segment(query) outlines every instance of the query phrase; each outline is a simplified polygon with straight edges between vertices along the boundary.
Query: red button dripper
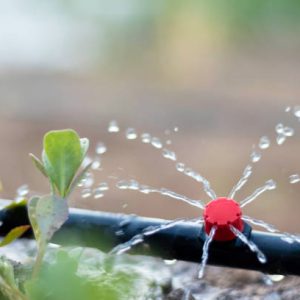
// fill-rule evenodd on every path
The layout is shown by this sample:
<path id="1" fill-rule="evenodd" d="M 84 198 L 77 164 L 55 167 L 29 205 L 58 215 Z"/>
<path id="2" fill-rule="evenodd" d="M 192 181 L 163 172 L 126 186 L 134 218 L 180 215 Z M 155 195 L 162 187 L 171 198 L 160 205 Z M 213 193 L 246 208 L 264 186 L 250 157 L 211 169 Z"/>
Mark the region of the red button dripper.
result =
<path id="1" fill-rule="evenodd" d="M 242 232 L 244 228 L 244 224 L 241 218 L 242 216 L 242 212 L 239 204 L 235 200 L 221 197 L 216 199 L 209 202 L 206 206 L 203 215 L 204 215 L 205 229 L 206 234 L 209 235 L 210 231 L 213 226 L 217 226 L 217 229 L 213 239 L 216 241 L 229 241 L 235 239 L 236 237 L 230 229 L 230 225 L 234 226 L 237 229 Z"/>

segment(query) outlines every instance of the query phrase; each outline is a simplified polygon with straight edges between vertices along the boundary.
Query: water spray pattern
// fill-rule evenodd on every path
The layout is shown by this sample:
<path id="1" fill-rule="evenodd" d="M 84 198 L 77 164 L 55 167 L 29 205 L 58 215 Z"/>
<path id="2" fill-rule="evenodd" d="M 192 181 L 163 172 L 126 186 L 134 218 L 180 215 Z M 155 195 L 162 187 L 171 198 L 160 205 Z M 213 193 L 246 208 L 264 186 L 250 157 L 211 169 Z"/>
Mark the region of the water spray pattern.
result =
<path id="1" fill-rule="evenodd" d="M 270 147 L 271 143 L 270 137 L 262 136 L 259 141 L 257 150 L 255 145 L 250 156 L 251 163 L 247 165 L 243 172 L 241 177 L 237 183 L 232 189 L 226 199 L 233 201 L 241 208 L 251 203 L 255 200 L 262 194 L 268 191 L 276 189 L 276 182 L 271 179 L 266 181 L 264 185 L 258 188 L 250 195 L 244 199 L 238 204 L 233 200 L 236 194 L 247 182 L 252 174 L 253 170 L 252 164 L 260 160 L 262 156 L 262 152 Z M 176 153 L 168 149 L 164 148 L 163 142 L 157 137 L 153 137 L 148 133 L 142 133 L 140 136 L 142 143 L 148 144 L 161 151 L 164 158 L 169 159 L 175 162 L 176 170 L 202 184 L 204 191 L 211 200 L 210 203 L 220 199 L 210 185 L 209 181 L 204 177 L 181 162 L 177 162 L 177 158 Z M 156 188 L 141 184 L 134 180 L 121 180 L 117 182 L 116 187 L 120 189 L 133 190 L 146 194 L 153 193 L 158 193 L 164 196 L 186 203 L 204 211 L 209 204 L 205 206 L 204 201 L 191 199 L 184 195 L 179 194 L 166 188 Z M 130 240 L 123 244 L 117 246 L 110 252 L 113 254 L 121 254 L 126 252 L 136 245 L 143 243 L 146 237 L 154 234 L 160 231 L 165 230 L 183 222 L 192 222 L 198 224 L 205 223 L 205 216 L 194 219 L 177 219 L 155 227 L 147 228 L 140 234 L 135 236 Z M 240 239 L 251 251 L 255 253 L 260 263 L 266 263 L 267 259 L 263 252 L 237 228 L 229 223 L 229 228 L 236 238 Z M 200 269 L 198 275 L 199 279 L 203 277 L 209 254 L 209 248 L 215 237 L 218 231 L 218 226 L 213 226 L 207 234 L 203 247 Z M 287 138 L 294 135 L 294 129 L 280 123 L 275 126 L 276 136 L 276 144 L 281 145 L 285 142 Z M 242 215 L 241 219 L 246 222 L 264 229 L 272 233 L 280 233 L 280 231 L 273 226 L 261 220 L 255 219 L 248 216 Z M 288 243 L 300 242 L 299 236 L 284 232 L 281 238 Z M 134 129 L 130 128 L 126 132 L 126 139 L 135 139 L 139 137 Z M 300 182 L 300 175 L 294 174 L 289 177 L 289 182 L 292 184 Z M 294 107 L 293 114 L 300 121 L 300 107 Z M 170 145 L 172 140 L 167 140 L 166 144 Z M 170 134 L 170 130 L 166 130 L 165 134 Z M 177 127 L 173 131 L 175 132 L 179 131 Z"/>

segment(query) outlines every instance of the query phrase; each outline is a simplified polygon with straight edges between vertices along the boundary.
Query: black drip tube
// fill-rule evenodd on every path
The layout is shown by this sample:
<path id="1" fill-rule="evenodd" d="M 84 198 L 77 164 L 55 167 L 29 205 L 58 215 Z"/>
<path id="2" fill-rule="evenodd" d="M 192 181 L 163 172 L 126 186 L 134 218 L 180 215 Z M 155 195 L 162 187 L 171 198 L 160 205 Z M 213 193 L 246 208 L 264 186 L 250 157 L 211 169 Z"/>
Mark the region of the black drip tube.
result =
<path id="1" fill-rule="evenodd" d="M 54 236 L 52 242 L 63 245 L 78 245 L 88 247 L 95 247 L 103 251 L 108 252 L 114 247 L 129 240 L 134 236 L 142 233 L 144 229 L 150 226 L 157 226 L 166 223 L 166 220 L 141 217 L 128 215 L 98 212 L 80 209 L 70 209 L 70 215 L 68 220 Z M 209 258 L 208 263 L 212 265 L 261 271 L 269 274 L 300 275 L 300 244 L 295 242 L 290 244 L 282 240 L 283 235 L 254 231 L 249 229 L 247 235 L 267 257 L 267 261 L 264 265 L 258 261 L 255 253 L 251 252 L 239 239 L 229 242 L 212 242 L 209 252 Z M 134 247 L 129 253 L 136 254 L 158 256 L 164 259 L 174 259 L 200 263 L 205 236 L 202 226 L 189 223 L 180 223 L 171 228 L 163 230 L 151 236 L 145 237 L 145 242 Z M 0 221 L 4 223 L 0 228 L 0 235 L 5 235 L 14 227 L 29 223 L 25 204 L 7 209 L 1 209 L 0 214 Z M 32 232 L 28 232 L 25 236 L 32 237 Z"/>

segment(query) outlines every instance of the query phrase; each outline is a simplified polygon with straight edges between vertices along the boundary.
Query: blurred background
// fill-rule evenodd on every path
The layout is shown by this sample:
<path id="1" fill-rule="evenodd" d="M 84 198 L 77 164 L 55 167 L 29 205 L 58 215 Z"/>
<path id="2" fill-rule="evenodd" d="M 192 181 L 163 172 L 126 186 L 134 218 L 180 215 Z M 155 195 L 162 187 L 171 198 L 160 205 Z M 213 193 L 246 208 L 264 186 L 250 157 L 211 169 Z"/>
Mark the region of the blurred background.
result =
<path id="1" fill-rule="evenodd" d="M 176 171 L 174 162 L 163 158 L 162 151 L 140 141 L 140 134 L 146 132 L 158 137 L 164 142 L 172 140 L 168 148 L 175 151 L 179 160 L 206 176 L 219 196 L 227 195 L 249 162 L 253 144 L 257 144 L 261 136 L 265 135 L 271 138 L 271 147 L 263 151 L 262 159 L 254 165 L 254 173 L 246 187 L 236 195 L 237 200 L 242 200 L 271 177 L 278 182 L 278 188 L 263 195 L 245 210 L 248 215 L 276 224 L 280 229 L 300 232 L 300 183 L 290 185 L 289 176 L 300 172 L 300 124 L 291 112 L 285 112 L 286 107 L 300 104 L 300 2 L 296 0 L 243 0 L 184 1 L 174 0 L 115 0 L 111 1 L 87 0 L 55 0 L 49 1 L 25 0 L 12 0 L 1 3 L 0 16 L 0 177 L 3 185 L 2 198 L 14 198 L 18 187 L 27 183 L 32 191 L 46 193 L 49 189 L 45 180 L 34 168 L 28 156 L 29 151 L 40 156 L 43 134 L 50 129 L 73 128 L 91 140 L 90 156 L 94 159 L 97 142 L 104 142 L 108 151 L 101 155 L 101 170 L 94 171 L 94 187 L 106 181 L 110 188 L 103 197 L 97 199 L 93 197 L 81 198 L 79 189 L 71 200 L 71 206 L 165 218 L 196 217 L 202 212 L 181 202 L 155 194 L 146 195 L 133 191 L 117 190 L 115 186 L 117 180 L 134 178 L 144 184 L 156 187 L 166 187 L 195 199 L 209 200 L 198 183 Z M 276 145 L 275 125 L 280 122 L 295 128 L 295 136 L 289 139 L 281 146 Z M 111 120 L 118 120 L 121 132 L 108 134 L 107 127 Z M 135 128 L 139 135 L 136 140 L 127 140 L 124 133 L 129 126 Z"/>

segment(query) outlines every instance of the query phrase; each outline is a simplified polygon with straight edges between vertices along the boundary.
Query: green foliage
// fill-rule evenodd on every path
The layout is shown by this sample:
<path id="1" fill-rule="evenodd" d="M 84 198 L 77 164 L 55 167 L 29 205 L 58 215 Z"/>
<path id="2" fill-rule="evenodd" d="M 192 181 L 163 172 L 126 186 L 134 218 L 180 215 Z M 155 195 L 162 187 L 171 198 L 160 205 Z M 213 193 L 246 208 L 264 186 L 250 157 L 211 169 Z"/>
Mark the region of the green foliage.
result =
<path id="1" fill-rule="evenodd" d="M 149 299 L 146 297 L 151 289 L 152 281 L 145 278 L 141 272 L 133 271 L 127 263 L 123 268 L 116 267 L 112 261 L 109 270 L 104 268 L 105 262 L 102 260 L 100 265 L 94 261 L 91 263 L 84 261 L 79 257 L 73 257 L 65 250 L 59 250 L 56 257 L 55 261 L 49 264 L 45 264 L 41 270 L 38 277 L 31 280 L 25 285 L 26 293 L 30 300 L 97 300 L 95 299 L 107 300 Z"/>
<path id="2" fill-rule="evenodd" d="M 20 291 L 16 280 L 14 274 L 14 269 L 12 263 L 8 260 L 3 257 L 0 257 L 0 299 L 3 300 L 25 300 L 27 299 Z"/>
<path id="3" fill-rule="evenodd" d="M 48 195 L 41 197 L 35 197 L 30 200 L 28 204 L 28 214 L 34 233 L 38 246 L 38 253 L 35 264 L 33 272 L 34 276 L 36 276 L 41 266 L 43 257 L 47 244 L 50 240 L 55 232 L 64 224 L 68 217 L 68 206 L 66 201 L 54 195 Z"/>
<path id="4" fill-rule="evenodd" d="M 68 206 L 66 200 L 58 197 L 54 195 L 48 195 L 41 197 L 35 197 L 31 199 L 28 204 L 28 214 L 36 240 L 40 246 L 46 245 L 50 240 L 55 232 L 61 227 L 68 217 Z"/>
<path id="5" fill-rule="evenodd" d="M 48 176 L 44 166 L 42 163 L 34 154 L 30 153 L 29 155 L 32 160 L 34 164 L 41 173 L 47 178 Z"/>
<path id="6" fill-rule="evenodd" d="M 28 204 L 28 214 L 38 245 L 38 253 L 35 266 L 33 272 L 34 276 L 36 276 L 41 266 L 46 246 L 54 234 L 63 224 L 67 220 L 68 214 L 68 207 L 66 199 L 90 166 L 90 164 L 76 176 L 89 147 L 89 140 L 84 138 L 82 140 L 74 130 L 66 129 L 68 130 L 50 131 L 44 137 L 42 157 L 42 163 L 37 157 L 30 153 L 30 155 L 35 165 L 41 172 L 45 176 L 49 179 L 52 190 L 52 194 L 41 197 L 33 197 Z"/>
<path id="7" fill-rule="evenodd" d="M 73 180 L 76 181 L 75 175 L 80 167 L 88 149 L 89 143 L 88 139 L 81 139 L 74 130 L 66 129 L 68 130 L 51 131 L 46 134 L 44 138 L 44 148 L 42 154 L 42 162 L 32 154 L 30 155 L 35 165 L 50 181 L 53 192 L 57 192 L 62 198 L 66 198 L 72 190 L 71 188 Z"/>
<path id="8" fill-rule="evenodd" d="M 51 239 L 53 235 L 63 224 L 67 220 L 68 214 L 68 209 L 67 202 L 63 199 L 58 197 L 54 195 L 48 195 L 40 197 L 34 197 L 29 201 L 28 206 L 28 213 L 33 230 L 38 243 L 47 243 Z"/>

